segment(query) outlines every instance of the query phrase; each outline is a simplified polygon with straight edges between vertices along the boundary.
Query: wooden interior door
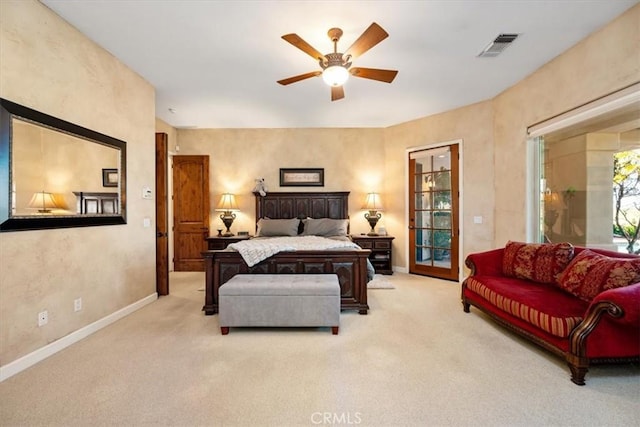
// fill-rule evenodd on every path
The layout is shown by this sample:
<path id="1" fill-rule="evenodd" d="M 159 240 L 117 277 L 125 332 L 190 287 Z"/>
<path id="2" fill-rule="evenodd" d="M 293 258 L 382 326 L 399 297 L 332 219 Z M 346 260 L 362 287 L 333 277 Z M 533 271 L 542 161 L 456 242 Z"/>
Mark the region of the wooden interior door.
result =
<path id="1" fill-rule="evenodd" d="M 173 156 L 173 206 L 174 220 L 173 224 L 174 244 L 174 271 L 204 271 L 204 262 L 201 252 L 207 249 L 207 244 L 205 239 L 209 234 L 209 156 Z"/>
<path id="2" fill-rule="evenodd" d="M 169 268 L 168 249 L 169 244 L 168 239 L 168 199 L 167 195 L 168 191 L 168 135 L 165 133 L 156 133 L 156 161 L 155 165 L 156 169 L 156 288 L 159 295 L 169 295 Z"/>
<path id="3" fill-rule="evenodd" d="M 457 281 L 459 276 L 459 165 L 458 144 L 412 152 L 409 156 L 409 237 L 410 255 L 409 272 Z"/>

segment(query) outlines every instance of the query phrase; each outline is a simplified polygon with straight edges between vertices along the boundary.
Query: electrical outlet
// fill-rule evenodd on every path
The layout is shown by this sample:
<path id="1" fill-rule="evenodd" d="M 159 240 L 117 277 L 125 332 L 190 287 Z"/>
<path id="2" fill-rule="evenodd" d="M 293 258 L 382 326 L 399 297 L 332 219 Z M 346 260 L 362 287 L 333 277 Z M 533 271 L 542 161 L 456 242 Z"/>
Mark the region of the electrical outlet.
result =
<path id="1" fill-rule="evenodd" d="M 48 312 L 49 311 L 45 310 L 39 313 L 38 314 L 38 326 L 40 327 L 46 325 L 48 322 Z"/>
<path id="2" fill-rule="evenodd" d="M 77 312 L 82 310 L 82 298 L 78 298 L 74 300 L 74 311 Z"/>

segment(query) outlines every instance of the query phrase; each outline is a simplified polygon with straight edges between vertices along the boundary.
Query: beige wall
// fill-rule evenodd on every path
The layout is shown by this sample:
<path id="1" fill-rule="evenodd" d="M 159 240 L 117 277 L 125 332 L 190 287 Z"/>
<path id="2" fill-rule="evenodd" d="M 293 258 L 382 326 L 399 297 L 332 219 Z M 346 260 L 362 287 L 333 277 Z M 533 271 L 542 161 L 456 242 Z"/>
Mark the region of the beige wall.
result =
<path id="1" fill-rule="evenodd" d="M 529 126 L 622 88 L 640 80 L 640 8 L 638 4 L 603 28 L 585 39 L 494 99 L 495 123 L 494 127 L 495 173 L 495 223 L 503 226 L 496 227 L 494 245 L 501 245 L 510 239 L 526 239 L 526 182 L 527 170 L 526 147 L 527 141 L 526 130 Z"/>
<path id="2" fill-rule="evenodd" d="M 179 155 L 198 154 L 210 155 L 211 230 L 214 234 L 220 221 L 214 209 L 222 193 L 230 192 L 236 195 L 240 210 L 231 228 L 235 234 L 238 230 L 255 231 L 255 200 L 252 194 L 256 178 L 264 178 L 270 191 L 307 191 L 311 188 L 279 187 L 279 168 L 324 168 L 325 177 L 324 188 L 314 187 L 312 191 L 350 191 L 349 207 L 352 233 L 368 232 L 370 228 L 361 208 L 367 193 L 373 191 L 382 192 L 385 163 L 384 147 L 381 129 L 203 129 L 199 130 L 178 130 Z"/>
<path id="3" fill-rule="evenodd" d="M 385 129 L 386 186 L 385 191 L 389 198 L 391 210 L 385 213 L 389 216 L 388 231 L 396 237 L 395 244 L 394 265 L 403 268 L 408 268 L 407 250 L 408 225 L 407 218 L 407 175 L 408 151 L 458 140 L 462 140 L 461 147 L 461 199 L 463 210 L 460 219 L 463 233 L 462 250 L 464 254 L 490 247 L 493 243 L 494 227 L 493 219 L 494 199 L 493 153 L 492 134 L 493 113 L 491 102 L 487 101 L 440 114 L 402 124 Z M 483 216 L 483 224 L 473 224 L 473 216 Z"/>
<path id="4" fill-rule="evenodd" d="M 170 153 L 175 152 L 176 150 L 177 134 L 177 130 L 162 120 L 157 117 L 155 123 L 155 128 L 156 132 L 161 133 L 166 133 L 168 137 L 168 149 Z"/>
<path id="5" fill-rule="evenodd" d="M 143 228 L 143 217 L 154 218 L 154 201 L 140 198 L 141 188 L 146 185 L 154 187 L 154 159 L 155 97 L 153 87 L 108 53 L 93 43 L 36 0 L 4 1 L 0 2 L 0 96 L 15 102 L 127 142 L 128 225 L 1 233 L 0 241 L 0 365 L 5 365 L 155 292 L 155 227 Z M 43 327 L 37 327 L 37 313 L 45 308 L 49 313 L 49 324 Z M 83 310 L 74 314 L 73 301 L 80 296 L 83 300 Z"/>

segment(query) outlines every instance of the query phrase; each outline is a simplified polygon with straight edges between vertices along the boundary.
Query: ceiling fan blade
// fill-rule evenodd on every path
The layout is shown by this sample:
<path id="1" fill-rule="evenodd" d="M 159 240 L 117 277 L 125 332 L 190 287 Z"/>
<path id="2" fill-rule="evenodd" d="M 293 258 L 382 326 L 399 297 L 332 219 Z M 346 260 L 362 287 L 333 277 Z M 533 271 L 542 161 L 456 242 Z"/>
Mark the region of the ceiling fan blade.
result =
<path id="1" fill-rule="evenodd" d="M 345 51 L 345 55 L 351 55 L 352 59 L 361 55 L 383 40 L 388 37 L 388 33 L 384 29 L 374 22 L 370 25 L 358 39 Z"/>
<path id="2" fill-rule="evenodd" d="M 297 35 L 298 34 L 287 34 L 282 36 L 282 40 L 283 39 L 298 48 L 312 57 L 316 60 L 320 60 L 325 58 L 323 54 L 318 51 Z"/>
<path id="3" fill-rule="evenodd" d="M 334 101 L 344 98 L 344 91 L 343 86 L 332 86 L 331 89 L 331 100 Z"/>
<path id="4" fill-rule="evenodd" d="M 376 69 L 368 68 L 356 67 L 349 70 L 351 74 L 355 77 L 365 78 L 384 82 L 389 83 L 393 81 L 399 71 L 393 70 Z"/>
<path id="5" fill-rule="evenodd" d="M 277 81 L 277 83 L 281 84 L 282 85 L 286 85 L 294 83 L 305 79 L 318 76 L 322 74 L 322 72 L 320 71 L 313 71 L 315 72 L 311 72 L 295 76 Z"/>

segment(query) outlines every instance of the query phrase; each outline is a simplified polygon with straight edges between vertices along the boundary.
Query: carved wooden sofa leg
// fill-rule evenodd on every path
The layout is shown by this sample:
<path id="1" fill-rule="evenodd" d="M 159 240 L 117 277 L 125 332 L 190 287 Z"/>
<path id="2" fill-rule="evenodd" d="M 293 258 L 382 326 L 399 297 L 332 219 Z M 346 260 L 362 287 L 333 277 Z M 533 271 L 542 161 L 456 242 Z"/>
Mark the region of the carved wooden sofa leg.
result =
<path id="1" fill-rule="evenodd" d="M 575 354 L 567 353 L 569 354 L 564 355 L 571 373 L 571 381 L 575 384 L 581 386 L 585 385 L 585 376 L 588 371 L 589 363 L 589 359 Z"/>
<path id="2" fill-rule="evenodd" d="M 585 385 L 585 376 L 588 371 L 588 366 L 579 366 L 575 365 L 568 361 L 568 365 L 571 372 L 571 381 L 575 384 L 581 386 Z"/>
<path id="3" fill-rule="evenodd" d="M 463 310 L 466 314 L 470 312 L 470 304 L 466 299 L 464 295 L 467 284 L 466 280 L 462 282 L 461 297 L 461 301 L 463 305 Z M 472 271 L 475 270 L 475 266 L 472 270 Z M 469 264 L 467 265 L 471 268 Z"/>

